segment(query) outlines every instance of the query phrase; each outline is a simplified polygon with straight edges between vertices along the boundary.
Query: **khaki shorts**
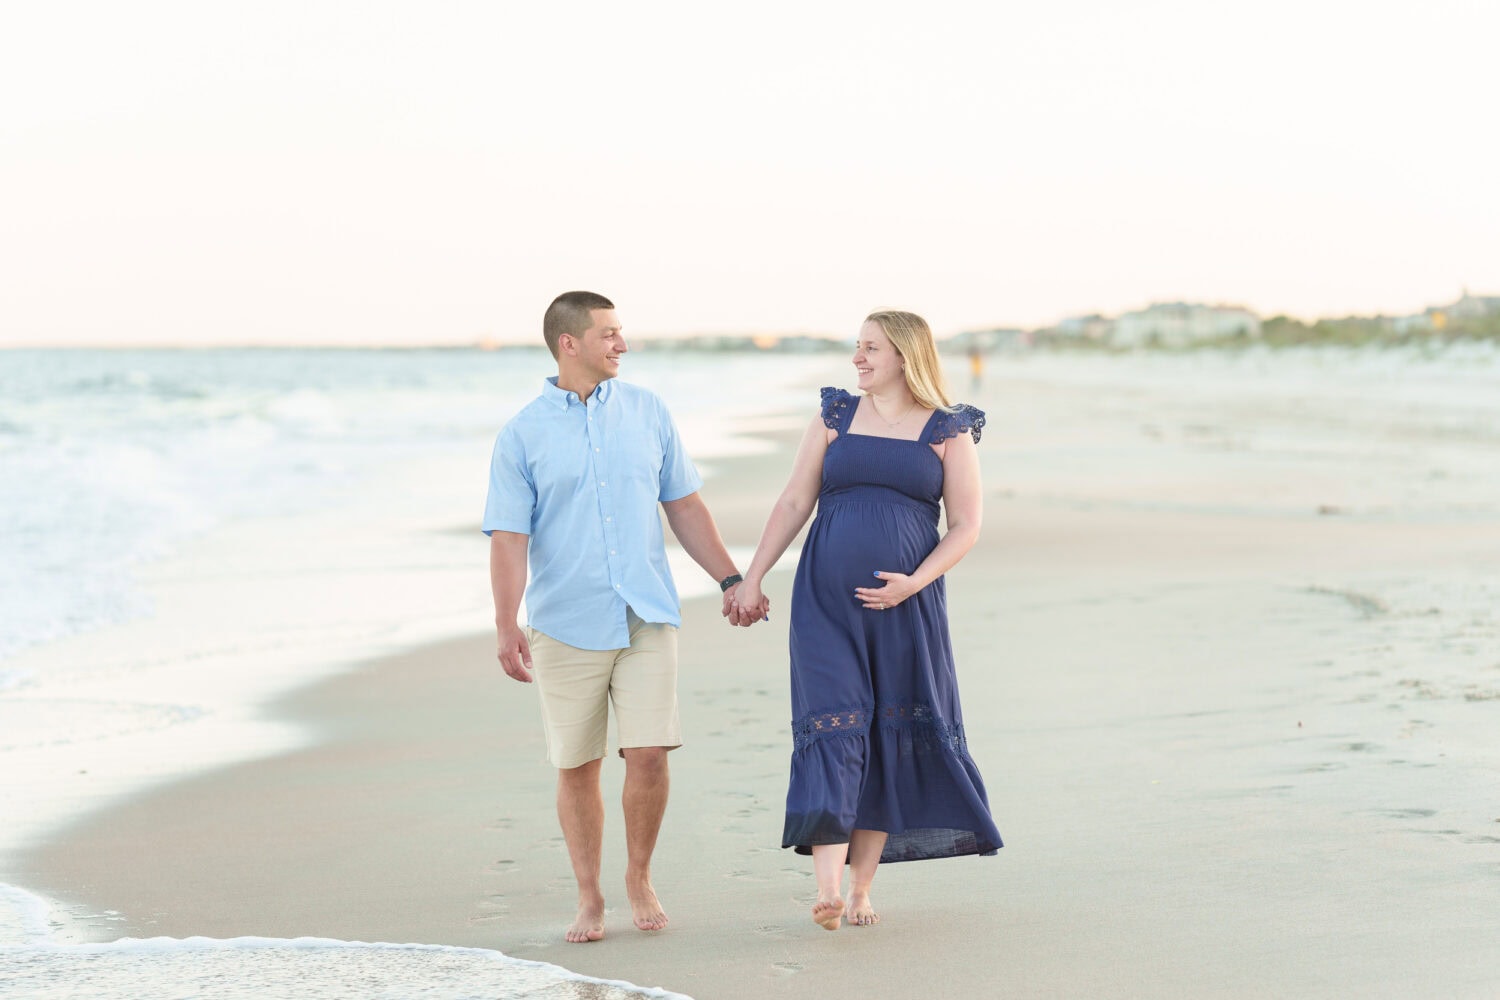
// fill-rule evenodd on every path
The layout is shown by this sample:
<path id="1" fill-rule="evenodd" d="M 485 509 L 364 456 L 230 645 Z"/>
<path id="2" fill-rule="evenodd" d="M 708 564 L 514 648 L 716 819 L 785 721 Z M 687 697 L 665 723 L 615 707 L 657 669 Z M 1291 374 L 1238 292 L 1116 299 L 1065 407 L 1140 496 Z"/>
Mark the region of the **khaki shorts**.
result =
<path id="1" fill-rule="evenodd" d="M 532 628 L 527 631 L 543 717 L 549 761 L 559 769 L 574 768 L 606 756 L 608 703 L 614 704 L 619 750 L 642 747 L 676 748 L 682 744 L 676 688 L 677 672 L 677 628 L 667 624 L 647 623 L 628 610 L 629 648 L 593 651 L 570 646 Z"/>

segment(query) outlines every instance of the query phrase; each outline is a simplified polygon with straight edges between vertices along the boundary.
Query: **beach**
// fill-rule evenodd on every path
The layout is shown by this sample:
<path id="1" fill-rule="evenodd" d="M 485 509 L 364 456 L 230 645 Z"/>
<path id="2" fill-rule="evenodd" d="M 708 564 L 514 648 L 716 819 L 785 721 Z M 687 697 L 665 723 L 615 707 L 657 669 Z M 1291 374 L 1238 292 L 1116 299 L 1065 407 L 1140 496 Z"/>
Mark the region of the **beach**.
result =
<path id="1" fill-rule="evenodd" d="M 983 538 L 946 580 L 966 732 L 1006 846 L 996 857 L 888 865 L 874 883 L 881 924 L 829 933 L 811 924 L 811 861 L 779 848 L 790 741 L 786 641 L 792 556 L 767 581 L 771 622 L 730 630 L 701 581 L 684 602 L 680 646 L 684 746 L 671 755 L 673 788 L 653 878 L 672 925 L 655 935 L 634 930 L 624 898 L 619 759 L 605 761 L 607 937 L 581 947 L 561 940 L 573 908 L 573 883 L 553 810 L 554 773 L 544 762 L 535 692 L 500 673 L 481 598 L 441 617 L 443 638 L 397 629 L 383 649 L 255 704 L 252 720 L 296 738 L 140 788 L 47 828 L 3 856 L 0 880 L 54 902 L 43 946 L 0 949 L 0 965 L 37 983 L 89 965 L 82 950 L 119 939 L 320 939 L 472 948 L 704 1000 L 820 995 L 1064 997 L 1491 997 L 1500 992 L 1500 745 L 1500 359 L 1226 351 L 1198 356 L 996 358 L 977 389 L 955 379 L 957 395 L 985 409 Z M 736 400 L 741 429 L 762 444 L 715 454 L 703 493 L 736 553 L 752 550 L 817 398 L 811 385 L 800 413 L 780 394 L 757 421 L 753 401 Z M 447 506 L 420 521 L 442 545 L 441 579 L 485 578 L 485 539 Z M 566 981 L 527 996 L 602 996 L 610 988 Z M 842 357 L 832 357 L 826 381 L 848 385 Z M 240 995 L 256 995 L 252 962 Z"/>

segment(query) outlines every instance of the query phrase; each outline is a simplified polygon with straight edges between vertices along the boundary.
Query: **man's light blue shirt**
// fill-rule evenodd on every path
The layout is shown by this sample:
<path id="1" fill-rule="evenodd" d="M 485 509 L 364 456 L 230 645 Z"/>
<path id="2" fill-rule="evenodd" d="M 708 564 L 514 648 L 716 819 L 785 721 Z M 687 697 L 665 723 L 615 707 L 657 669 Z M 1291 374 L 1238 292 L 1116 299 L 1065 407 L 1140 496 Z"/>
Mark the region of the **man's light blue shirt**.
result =
<path id="1" fill-rule="evenodd" d="M 483 529 L 487 535 L 496 530 L 527 534 L 530 577 L 525 596 L 529 626 L 576 648 L 599 650 L 629 647 L 626 606 L 644 621 L 680 626 L 680 604 L 667 561 L 658 503 L 680 499 L 700 490 L 703 481 L 687 455 L 664 403 L 651 391 L 612 379 L 600 383 L 586 406 L 575 393 L 557 388 L 557 377 L 549 377 L 540 396 L 520 411 L 499 433 L 493 452 Z"/>

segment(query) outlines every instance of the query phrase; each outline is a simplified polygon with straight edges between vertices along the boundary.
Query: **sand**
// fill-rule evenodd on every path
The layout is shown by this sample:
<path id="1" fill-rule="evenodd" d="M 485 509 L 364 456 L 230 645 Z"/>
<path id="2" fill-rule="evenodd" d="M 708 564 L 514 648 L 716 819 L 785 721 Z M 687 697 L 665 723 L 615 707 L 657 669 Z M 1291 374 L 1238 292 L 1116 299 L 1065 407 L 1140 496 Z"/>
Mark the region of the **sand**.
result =
<path id="1" fill-rule="evenodd" d="M 789 745 L 785 642 L 791 572 L 771 577 L 772 623 L 741 631 L 723 625 L 715 598 L 686 602 L 681 640 L 684 748 L 672 755 L 673 789 L 654 876 L 672 926 L 656 935 L 635 931 L 624 899 L 619 760 L 607 761 L 606 884 L 614 886 L 604 942 L 566 945 L 574 889 L 552 807 L 554 774 L 544 762 L 534 692 L 500 674 L 488 632 L 368 664 L 268 707 L 320 734 L 310 749 L 208 773 L 89 817 L 22 861 L 9 879 L 74 904 L 76 937 L 255 935 L 484 946 L 601 977 L 669 988 L 705 1000 L 794 996 L 1221 997 L 1493 997 L 1500 989 L 1500 754 L 1500 644 L 1491 567 L 1500 563 L 1500 519 L 1481 511 L 1460 518 L 1359 501 L 1358 481 L 1304 455 L 1218 448 L 1142 396 L 1014 376 L 971 396 L 992 415 L 985 439 L 986 525 L 981 543 L 947 578 L 968 738 L 1007 845 L 997 857 L 889 865 L 875 882 L 881 925 L 827 933 L 810 923 L 811 862 L 778 848 Z M 705 494 L 729 543 L 750 546 L 788 469 L 793 433 L 776 453 L 718 462 Z M 1133 474 L 1111 443 L 1162 449 L 1151 475 Z M 1248 419 L 1232 399 L 1190 425 Z"/>

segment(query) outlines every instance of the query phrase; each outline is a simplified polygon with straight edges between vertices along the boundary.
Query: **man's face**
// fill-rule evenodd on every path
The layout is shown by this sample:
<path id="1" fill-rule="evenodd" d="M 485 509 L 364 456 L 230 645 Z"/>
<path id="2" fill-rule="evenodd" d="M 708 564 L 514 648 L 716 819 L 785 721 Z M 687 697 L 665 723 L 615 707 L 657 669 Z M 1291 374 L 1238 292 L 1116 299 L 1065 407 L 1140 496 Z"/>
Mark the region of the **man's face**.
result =
<path id="1" fill-rule="evenodd" d="M 616 377 L 619 372 L 619 359 L 628 349 L 616 311 L 612 309 L 594 309 L 589 312 L 592 320 L 589 328 L 580 335 L 573 338 L 578 364 L 585 374 L 600 381 Z"/>

